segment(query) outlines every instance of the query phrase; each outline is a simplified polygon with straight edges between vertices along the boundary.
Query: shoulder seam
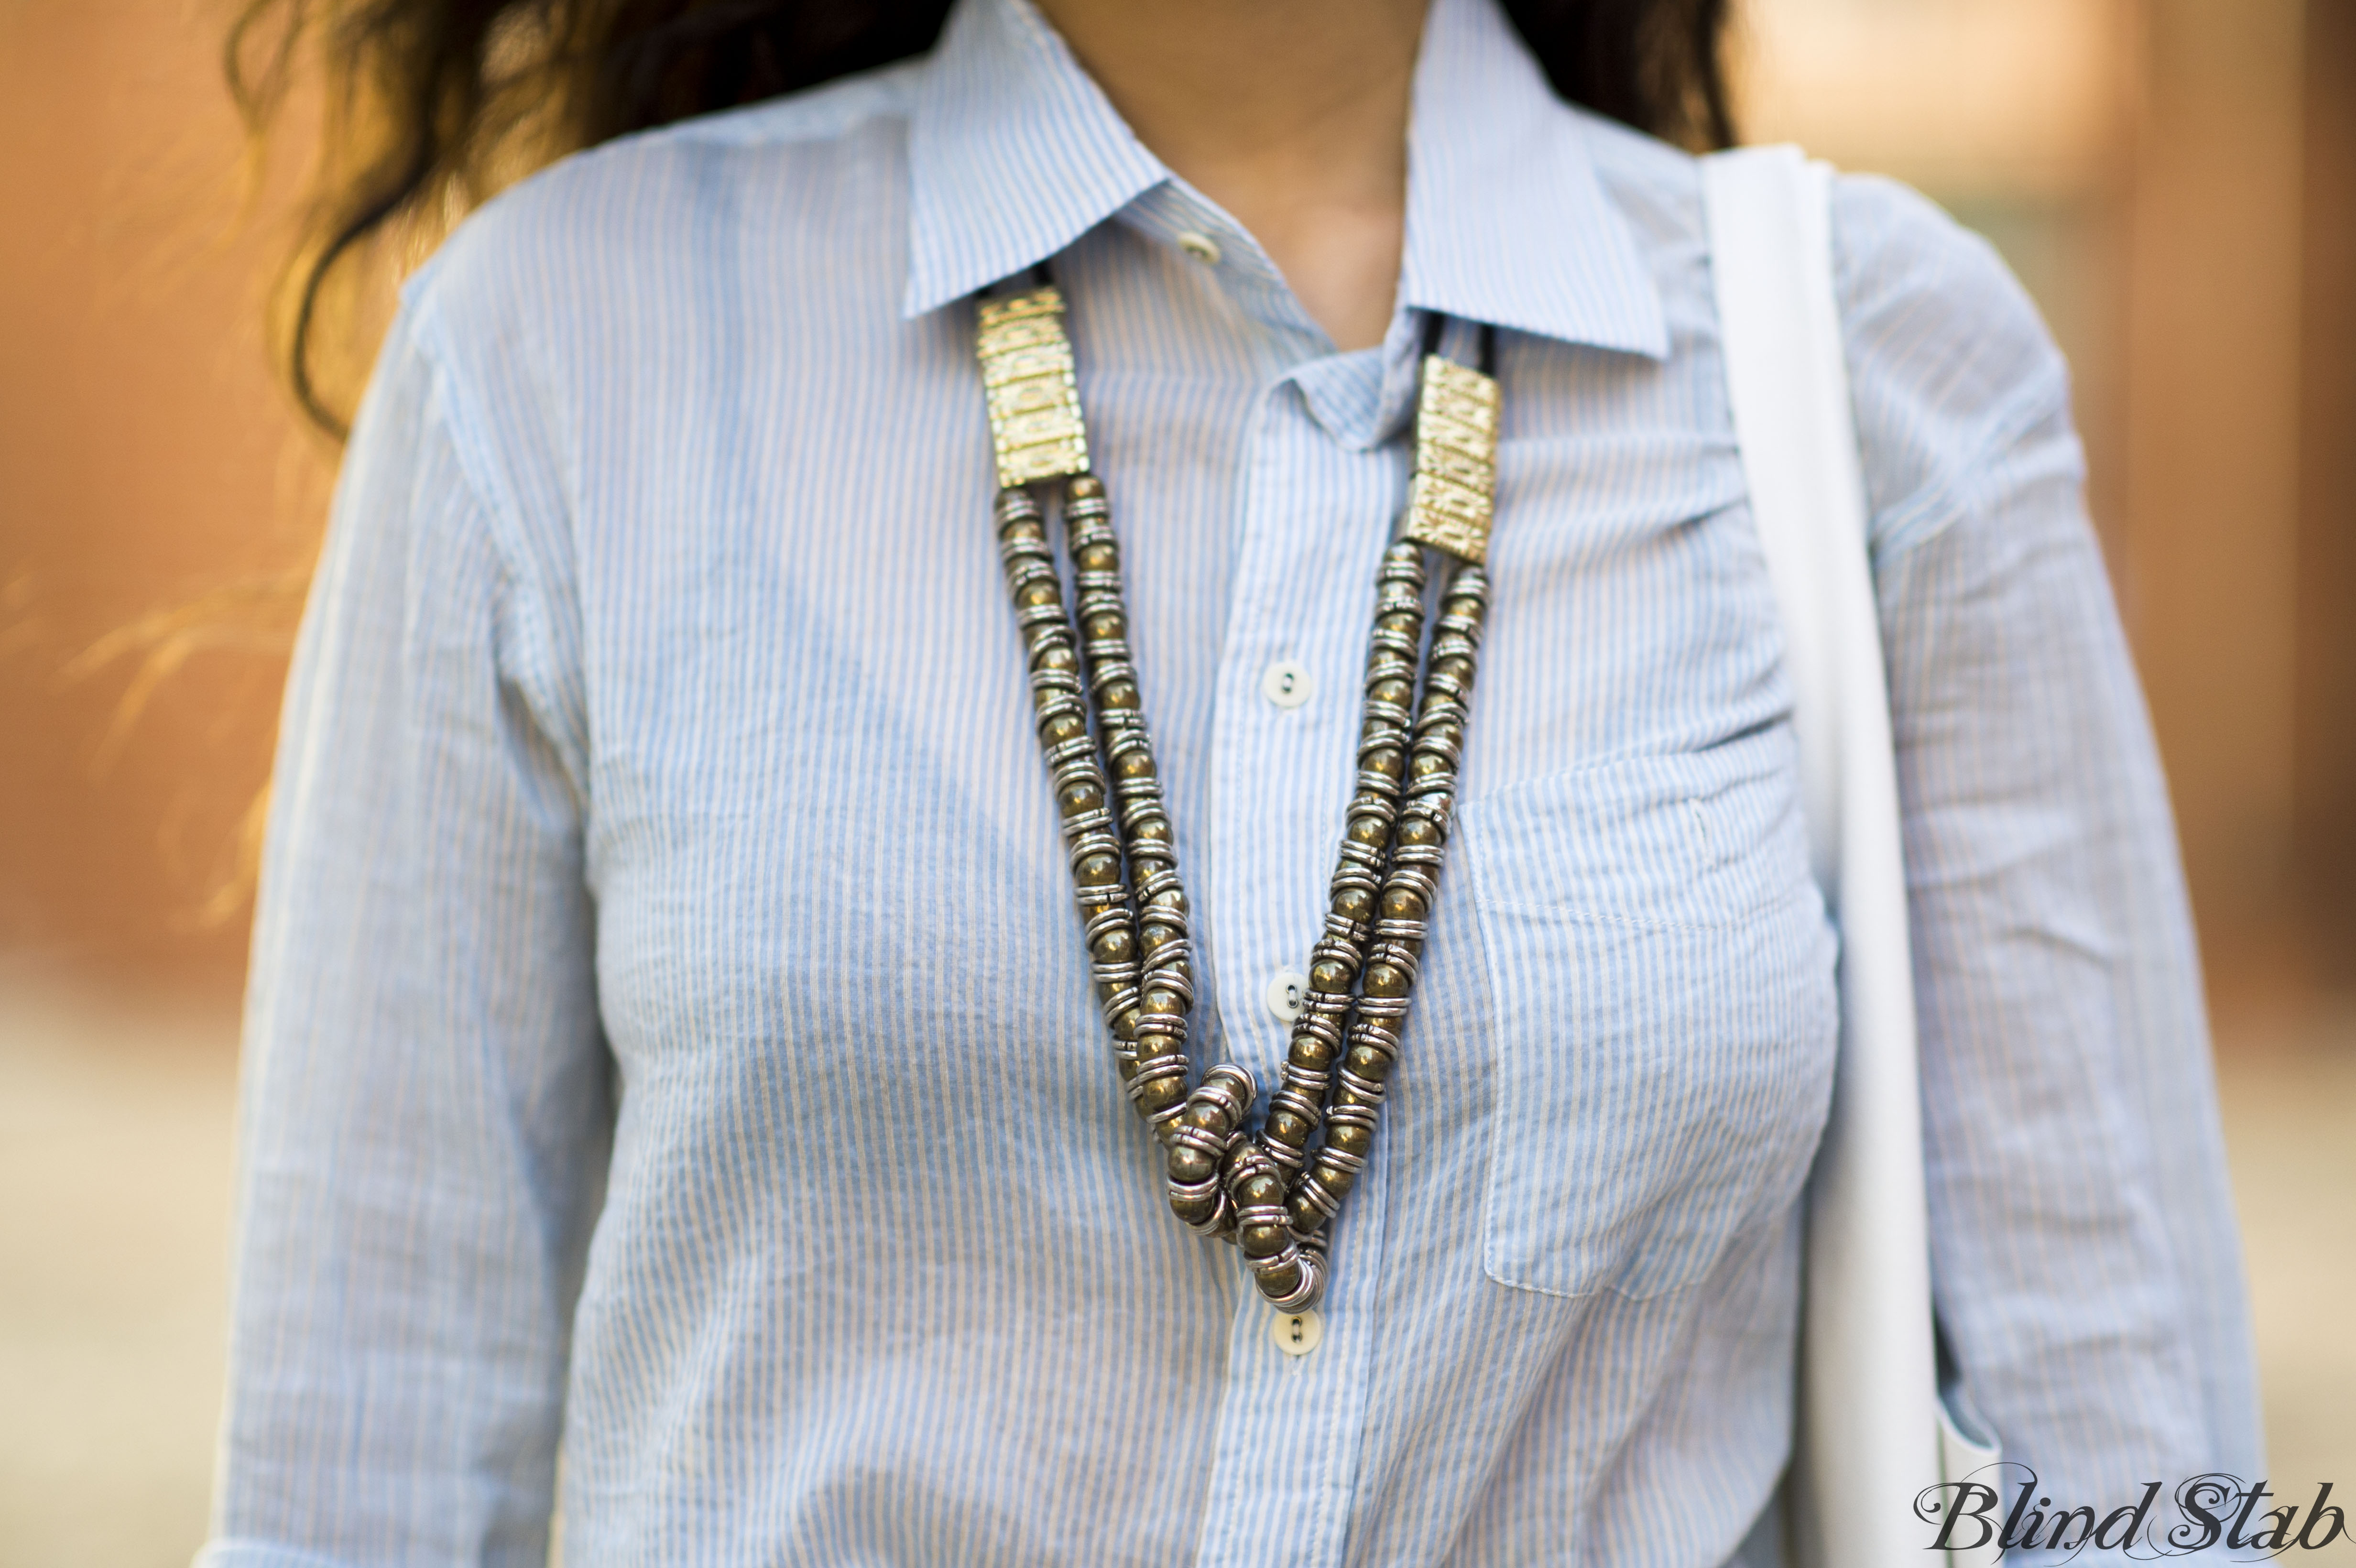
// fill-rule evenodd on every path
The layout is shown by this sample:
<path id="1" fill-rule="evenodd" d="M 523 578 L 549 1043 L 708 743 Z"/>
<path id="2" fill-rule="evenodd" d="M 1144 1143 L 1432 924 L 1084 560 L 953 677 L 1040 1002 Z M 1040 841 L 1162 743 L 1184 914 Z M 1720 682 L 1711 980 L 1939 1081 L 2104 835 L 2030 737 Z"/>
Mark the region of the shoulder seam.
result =
<path id="1" fill-rule="evenodd" d="M 425 415 L 439 427 L 466 494 L 480 520 L 480 533 L 498 563 L 506 600 L 517 619 L 519 640 L 501 661 L 531 704 L 542 709 L 540 730 L 560 756 L 566 778 L 585 802 L 590 764 L 582 738 L 571 726 L 548 717 L 562 709 L 562 679 L 555 652 L 562 643 L 552 622 L 559 613 L 551 603 L 552 589 L 544 571 L 535 570 L 526 524 L 516 508 L 513 486 L 500 483 L 507 468 L 493 453 L 484 433 L 488 427 L 472 386 L 447 348 L 436 304 L 425 290 L 409 304 L 411 344 L 428 368 L 432 406 Z"/>
<path id="2" fill-rule="evenodd" d="M 2025 381 L 1998 404 L 1983 427 L 1983 435 L 1963 460 L 1940 462 L 1932 479 L 1890 512 L 1871 518 L 1871 552 L 1876 568 L 1894 564 L 1941 536 L 1958 520 L 1973 512 L 1976 503 L 1967 476 L 1991 466 L 2032 427 L 2068 406 L 2070 382 L 2066 368 L 2058 354 L 2049 354 L 2038 375 Z"/>
<path id="3" fill-rule="evenodd" d="M 616 138 L 584 150 L 585 156 L 655 141 L 722 147 L 783 146 L 840 140 L 879 120 L 905 119 L 909 112 L 906 83 L 928 57 L 916 56 L 797 92 L 681 120 Z M 845 100 L 839 116 L 826 116 L 822 112 L 832 100 Z"/>
<path id="4" fill-rule="evenodd" d="M 510 580 L 521 580 L 521 519 L 509 516 L 496 481 L 497 466 L 474 427 L 480 414 L 444 340 L 438 304 L 429 284 L 412 291 L 407 303 L 408 330 L 414 349 L 428 365 L 435 408 L 433 416 L 448 443 L 470 497 L 485 518 L 487 533 Z"/>

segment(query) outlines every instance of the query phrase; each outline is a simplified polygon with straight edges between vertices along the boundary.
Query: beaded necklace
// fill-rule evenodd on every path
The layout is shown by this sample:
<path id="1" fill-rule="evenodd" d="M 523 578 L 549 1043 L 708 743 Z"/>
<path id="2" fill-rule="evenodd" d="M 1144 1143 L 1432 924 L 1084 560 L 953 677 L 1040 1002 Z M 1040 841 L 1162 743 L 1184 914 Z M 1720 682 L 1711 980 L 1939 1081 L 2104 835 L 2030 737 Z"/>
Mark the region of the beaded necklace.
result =
<path id="1" fill-rule="evenodd" d="M 1416 425 L 1417 454 L 1406 515 L 1377 571 L 1355 789 L 1282 1075 L 1260 1125 L 1248 1124 L 1258 1086 L 1244 1065 L 1221 1062 L 1192 1083 L 1186 1040 L 1194 991 L 1186 898 L 1128 643 L 1118 543 L 1103 481 L 1092 472 L 1061 293 L 1041 271 L 1029 290 L 980 303 L 977 344 L 997 461 L 997 538 L 1027 656 L 1036 729 L 1055 795 L 1098 997 L 1129 1100 L 1167 1148 L 1170 1207 L 1194 1231 L 1237 1244 L 1261 1294 L 1281 1313 L 1305 1312 L 1324 1290 L 1329 1226 L 1367 1162 L 1409 1008 L 1445 848 L 1488 594 L 1484 553 L 1493 514 L 1501 390 L 1490 373 L 1494 333 L 1483 325 L 1479 371 L 1436 354 L 1443 317 L 1426 317 Z M 1074 581 L 1068 608 L 1035 486 L 1058 481 Z M 1424 649 L 1428 547 L 1442 557 L 1439 613 Z"/>

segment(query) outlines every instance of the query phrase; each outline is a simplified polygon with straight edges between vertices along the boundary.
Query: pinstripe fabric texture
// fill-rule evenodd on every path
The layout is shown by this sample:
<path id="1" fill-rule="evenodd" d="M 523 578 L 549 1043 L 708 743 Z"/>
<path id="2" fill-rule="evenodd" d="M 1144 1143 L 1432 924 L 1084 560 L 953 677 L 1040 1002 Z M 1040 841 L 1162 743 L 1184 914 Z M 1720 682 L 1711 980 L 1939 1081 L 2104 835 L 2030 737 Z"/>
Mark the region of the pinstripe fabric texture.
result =
<path id="1" fill-rule="evenodd" d="M 1435 0 L 1417 77 L 1401 309 L 1380 348 L 1336 354 L 1248 233 L 1151 158 L 1024 0 L 969 0 L 929 59 L 580 155 L 491 204 L 411 283 L 352 446 L 288 698 L 251 1002 L 236 1347 L 211 1568 L 541 1561 L 561 1440 L 569 1563 L 1763 1564 L 1791 1413 L 1800 1191 L 1830 1092 L 1835 946 L 1806 873 L 1776 619 L 1726 409 L 1695 165 L 1683 155 L 1558 102 L 1492 0 Z M 2133 1500 L 2144 1478 L 2257 1464 L 2253 1385 L 2190 939 L 2161 779 L 2082 501 L 2064 369 L 2029 305 L 1987 249 L 1897 187 L 1844 180 L 1836 221 L 1912 856 L 1938 1301 L 1969 1395 L 2058 1499 Z M 1209 1045 L 1270 1079 L 1285 1040 L 1264 988 L 1308 952 L 1347 793 L 1375 564 L 1405 496 L 1413 347 L 1423 311 L 1498 325 L 1507 403 L 1492 614 L 1455 848 L 1378 1157 L 1341 1220 L 1321 1348 L 1284 1356 L 1234 1257 L 1163 1212 L 1159 1159 L 1120 1098 L 1097 1016 L 990 528 L 991 462 L 962 295 L 1052 254 L 1070 296 L 1083 389 L 1130 564 L 1134 642 L 1199 920 Z M 1260 685 L 1274 660 L 1308 671 L 1309 700 L 1280 708 Z"/>

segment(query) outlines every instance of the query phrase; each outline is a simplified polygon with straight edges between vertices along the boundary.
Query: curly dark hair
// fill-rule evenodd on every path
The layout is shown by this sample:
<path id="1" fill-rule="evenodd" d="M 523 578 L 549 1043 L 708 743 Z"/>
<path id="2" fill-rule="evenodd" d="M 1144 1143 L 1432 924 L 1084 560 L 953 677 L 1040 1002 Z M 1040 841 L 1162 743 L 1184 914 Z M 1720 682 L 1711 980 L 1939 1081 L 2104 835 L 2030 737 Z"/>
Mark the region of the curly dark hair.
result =
<path id="1" fill-rule="evenodd" d="M 318 366 L 321 334 L 348 326 L 335 284 L 339 273 L 387 233 L 438 228 L 500 186 L 568 151 L 631 132 L 777 96 L 917 54 L 932 46 L 949 9 L 948 0 L 248 0 L 227 43 L 230 91 L 257 140 L 269 131 L 315 50 L 327 78 L 325 135 L 305 235 L 284 280 L 278 346 L 296 398 L 314 421 L 340 434 L 345 419 Z M 1701 151 L 1734 140 L 1721 50 L 1730 0 L 1505 0 L 1505 7 L 1562 97 L 1658 137 Z"/>

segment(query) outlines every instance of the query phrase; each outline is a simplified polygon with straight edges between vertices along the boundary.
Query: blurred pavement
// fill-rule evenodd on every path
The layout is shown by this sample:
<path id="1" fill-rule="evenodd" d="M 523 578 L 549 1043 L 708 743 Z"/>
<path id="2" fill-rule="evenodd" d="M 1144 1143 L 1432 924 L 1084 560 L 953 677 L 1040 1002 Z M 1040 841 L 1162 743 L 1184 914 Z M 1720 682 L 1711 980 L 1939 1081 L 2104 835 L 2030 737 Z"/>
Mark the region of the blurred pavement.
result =
<path id="1" fill-rule="evenodd" d="M 204 1531 L 224 1349 L 234 1074 L 234 1024 L 226 1019 L 169 1019 L 99 998 L 0 983 L 0 1564 L 6 1568 L 168 1568 L 187 1563 Z"/>

